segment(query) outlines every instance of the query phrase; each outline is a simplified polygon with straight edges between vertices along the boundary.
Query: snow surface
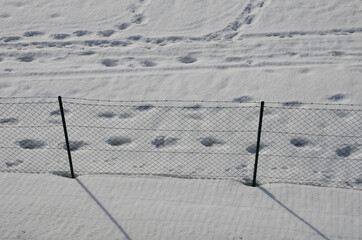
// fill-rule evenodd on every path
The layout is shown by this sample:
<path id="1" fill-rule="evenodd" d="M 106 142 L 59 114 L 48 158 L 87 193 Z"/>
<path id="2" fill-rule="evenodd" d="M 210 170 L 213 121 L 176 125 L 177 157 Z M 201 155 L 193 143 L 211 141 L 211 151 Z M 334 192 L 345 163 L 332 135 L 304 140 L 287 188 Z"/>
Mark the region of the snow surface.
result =
<path id="1" fill-rule="evenodd" d="M 281 184 L 267 185 L 255 188 L 246 186 L 236 182 L 207 180 L 186 180 L 171 178 L 147 178 L 96 176 L 83 176 L 74 180 L 50 175 L 30 175 L 10 173 L 0 173 L 0 190 L 1 199 L 0 212 L 0 233 L 3 239 L 176 239 L 213 239 L 217 240 L 266 239 L 361 239 L 361 213 L 362 191 Z"/>
<path id="2" fill-rule="evenodd" d="M 191 0 L 176 1 L 146 0 L 103 1 L 89 0 L 78 1 L 28 0 L 1 0 L 0 5 L 0 96 L 47 96 L 82 97 L 96 99 L 138 100 L 142 99 L 227 100 L 244 97 L 250 101 L 289 101 L 362 104 L 362 57 L 362 4 L 360 0 L 341 1 L 337 0 L 314 1 L 310 0 L 245 0 L 241 1 Z M 361 191 L 278 184 L 249 188 L 239 183 L 226 181 L 188 180 L 165 178 L 147 178 L 84 176 L 74 180 L 54 176 L 1 173 L 0 238 L 5 239 L 175 239 L 361 239 Z M 21 138 L 17 144 L 31 147 L 34 143 Z M 25 162 L 9 162 L 12 168 Z M 5 118 L 15 124 L 17 119 Z"/>
<path id="3" fill-rule="evenodd" d="M 230 100 L 242 96 L 249 96 L 255 100 L 276 101 L 331 102 L 328 97 L 338 94 L 345 94 L 339 103 L 362 104 L 361 63 L 362 8 L 360 0 L 348 1 L 331 0 L 317 1 L 308 0 L 284 1 L 231 0 L 227 1 L 203 0 L 171 1 L 151 0 L 99 1 L 91 0 L 83 1 L 21 0 L 15 1 L 5 0 L 0 2 L 0 50 L 0 96 L 36 96 L 40 95 L 132 100 L 147 99 Z"/>

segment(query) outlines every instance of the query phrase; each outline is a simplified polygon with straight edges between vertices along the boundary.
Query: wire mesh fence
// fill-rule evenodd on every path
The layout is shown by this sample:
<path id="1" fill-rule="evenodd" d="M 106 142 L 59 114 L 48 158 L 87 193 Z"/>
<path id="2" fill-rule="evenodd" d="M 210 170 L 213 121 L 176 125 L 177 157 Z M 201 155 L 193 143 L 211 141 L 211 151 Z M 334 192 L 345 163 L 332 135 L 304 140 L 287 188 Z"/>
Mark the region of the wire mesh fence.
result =
<path id="1" fill-rule="evenodd" d="M 362 109 L 352 107 L 341 109 L 341 106 L 303 106 L 299 105 L 288 107 L 270 105 L 265 107 L 266 114 L 263 120 L 263 134 L 262 136 L 264 149 L 260 150 L 260 161 L 258 179 L 261 183 L 266 182 L 286 182 L 324 186 L 354 187 L 362 190 L 362 153 L 361 149 L 362 127 Z"/>
<path id="2" fill-rule="evenodd" d="M 252 185 L 257 147 L 258 124 L 260 120 L 260 103 L 206 102 L 199 103 L 179 102 L 118 102 L 75 99 L 63 99 L 64 115 L 68 131 L 69 145 L 75 174 L 122 174 L 155 175 L 189 178 L 233 179 Z M 295 183 L 322 186 L 352 188 L 362 190 L 362 159 L 361 138 L 362 127 L 361 118 L 362 108 L 357 106 L 314 105 L 266 103 L 262 120 L 261 139 L 259 147 L 259 160 L 256 179 L 258 184 L 273 183 Z M 13 172 L 45 172 L 70 176 L 69 164 L 60 108 L 57 98 L 33 99 L 0 99 L 0 147 L 2 152 L 0 156 L 0 171 Z"/>

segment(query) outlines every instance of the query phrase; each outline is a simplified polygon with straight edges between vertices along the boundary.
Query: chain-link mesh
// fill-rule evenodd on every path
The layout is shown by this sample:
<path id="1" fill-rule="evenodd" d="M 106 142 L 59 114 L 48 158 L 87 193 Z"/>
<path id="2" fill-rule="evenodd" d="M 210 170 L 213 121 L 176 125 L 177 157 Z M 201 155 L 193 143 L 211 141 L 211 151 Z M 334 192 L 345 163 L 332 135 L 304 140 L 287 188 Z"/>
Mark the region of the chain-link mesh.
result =
<path id="1" fill-rule="evenodd" d="M 80 99 L 65 99 L 63 103 L 75 173 L 79 175 L 84 174 L 124 174 L 155 175 L 194 178 L 234 179 L 249 184 L 253 175 L 260 106 L 256 103 L 203 102 L 199 104 L 182 102 L 115 102 L 96 101 Z M 343 106 L 325 105 L 283 105 L 266 103 L 264 113 L 257 180 L 259 184 L 279 182 L 362 189 L 362 150 L 361 137 L 362 127 L 361 118 L 362 110 L 360 106 Z M 58 100 L 47 97 L 47 99 L 1 99 L 0 104 L 0 171 L 17 172 L 48 172 L 58 174 L 69 175 L 69 166 Z"/>
<path id="2" fill-rule="evenodd" d="M 351 107 L 340 110 L 341 106 L 326 105 L 304 106 L 297 104 L 293 106 L 279 106 L 276 104 L 266 104 L 263 122 L 261 147 L 258 171 L 258 179 L 259 183 L 267 183 L 276 182 L 306 184 L 320 186 L 341 187 L 362 189 L 362 109 L 357 107 Z"/>
<path id="3" fill-rule="evenodd" d="M 247 151 L 245 147 L 253 143 L 256 137 L 259 107 L 255 104 L 240 107 L 226 106 L 203 106 L 199 105 L 179 106 L 140 104 L 97 104 L 81 101 L 76 102 L 64 100 L 64 108 L 68 111 L 66 117 L 70 141 L 75 151 L 72 152 L 74 168 L 77 174 L 99 173 L 113 173 L 173 176 L 189 178 L 230 178 L 248 181 L 253 168 L 253 154 Z"/>
<path id="4" fill-rule="evenodd" d="M 64 135 L 59 108 L 58 99 L 2 99 L 0 102 L 0 147 L 1 151 L 0 158 L 0 171 L 11 172 L 28 172 L 32 173 L 49 172 L 57 174 L 67 174 L 69 169 L 68 159 L 64 147 Z"/>

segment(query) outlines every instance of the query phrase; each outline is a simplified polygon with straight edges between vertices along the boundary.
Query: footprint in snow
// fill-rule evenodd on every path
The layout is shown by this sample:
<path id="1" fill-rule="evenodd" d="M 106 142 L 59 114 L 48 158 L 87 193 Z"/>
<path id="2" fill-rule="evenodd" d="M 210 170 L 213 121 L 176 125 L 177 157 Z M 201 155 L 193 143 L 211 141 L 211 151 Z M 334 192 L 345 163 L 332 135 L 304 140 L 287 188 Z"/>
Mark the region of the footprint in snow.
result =
<path id="1" fill-rule="evenodd" d="M 34 56 L 29 54 L 30 55 L 25 55 L 21 57 L 18 57 L 17 60 L 21 62 L 32 62 L 34 60 Z"/>
<path id="2" fill-rule="evenodd" d="M 110 145 L 113 146 L 120 146 L 131 143 L 131 138 L 127 137 L 117 136 L 109 138 L 106 142 Z"/>
<path id="3" fill-rule="evenodd" d="M 99 31 L 98 34 L 99 36 L 108 37 L 114 34 L 115 31 L 113 30 L 106 30 L 102 31 Z"/>
<path id="4" fill-rule="evenodd" d="M 308 139 L 297 137 L 299 138 L 292 138 L 290 141 L 290 143 L 296 147 L 303 147 L 309 144 L 310 143 Z"/>
<path id="5" fill-rule="evenodd" d="M 98 116 L 98 117 L 103 118 L 112 118 L 118 115 L 112 112 L 101 112 L 103 113 L 99 113 Z"/>
<path id="6" fill-rule="evenodd" d="M 339 94 L 341 93 L 337 94 L 336 94 L 328 97 L 327 99 L 331 101 L 339 101 L 345 99 L 345 95 L 343 94 Z"/>
<path id="7" fill-rule="evenodd" d="M 250 153 L 253 154 L 255 154 L 257 149 L 255 148 L 257 148 L 256 144 L 253 144 L 249 146 L 245 149 Z M 259 149 L 260 152 L 265 146 L 265 145 L 261 143 Z"/>
<path id="8" fill-rule="evenodd" d="M 102 61 L 101 59 L 101 64 L 102 64 L 107 67 L 114 67 L 118 65 L 118 60 L 116 59 L 103 59 Z"/>
<path id="9" fill-rule="evenodd" d="M 355 146 L 351 145 L 348 145 L 344 146 L 340 148 L 336 149 L 336 153 L 339 157 L 343 157 L 346 158 L 352 154 L 354 152 L 358 150 L 359 149 Z"/>
<path id="10" fill-rule="evenodd" d="M 129 40 L 136 41 L 140 40 L 142 36 L 140 35 L 134 35 L 136 36 L 131 36 L 127 38 Z"/>
<path id="11" fill-rule="evenodd" d="M 17 142 L 17 143 L 21 148 L 26 149 L 37 149 L 41 148 L 45 146 L 45 143 L 43 141 L 31 139 L 25 139 L 23 140 Z"/>
<path id="12" fill-rule="evenodd" d="M 58 33 L 60 34 L 54 34 L 50 35 L 50 37 L 56 40 L 62 40 L 71 36 L 68 34 Z"/>
<path id="13" fill-rule="evenodd" d="M 157 63 L 154 62 L 150 60 L 143 60 L 139 63 L 144 67 L 152 67 L 157 66 Z"/>
<path id="14" fill-rule="evenodd" d="M 155 106 L 148 104 L 150 105 L 142 105 L 135 107 L 135 110 L 142 111 L 146 111 L 151 109 Z"/>
<path id="15" fill-rule="evenodd" d="M 136 24 L 140 24 L 144 21 L 144 17 L 143 14 L 136 14 L 132 19 L 132 23 Z"/>
<path id="16" fill-rule="evenodd" d="M 21 39 L 21 37 L 17 36 L 9 36 L 11 37 L 6 37 L 2 38 L 3 41 L 7 43 L 8 42 L 17 41 Z"/>
<path id="17" fill-rule="evenodd" d="M 81 56 L 87 56 L 95 54 L 95 52 L 93 51 L 85 51 L 78 54 Z"/>
<path id="18" fill-rule="evenodd" d="M 298 107 L 302 105 L 304 103 L 297 101 L 288 101 L 290 102 L 285 102 L 284 101 L 283 106 L 290 107 Z"/>
<path id="19" fill-rule="evenodd" d="M 223 142 L 213 137 L 205 137 L 207 138 L 202 138 L 200 139 L 200 143 L 206 147 L 211 147 L 215 145 L 216 144 L 223 144 Z"/>
<path id="20" fill-rule="evenodd" d="M 69 141 L 69 145 L 70 151 L 75 151 L 88 144 L 83 141 Z M 67 150 L 67 147 L 65 143 L 63 145 L 63 149 Z"/>
<path id="21" fill-rule="evenodd" d="M 187 106 L 183 107 L 183 109 L 188 110 L 198 110 L 202 108 L 202 105 L 200 104 L 195 104 L 197 105 Z"/>
<path id="22" fill-rule="evenodd" d="M 74 35 L 78 37 L 79 37 L 90 34 L 92 32 L 85 30 L 76 30 L 78 31 L 74 31 L 73 34 Z"/>
<path id="23" fill-rule="evenodd" d="M 193 63 L 197 61 L 197 59 L 189 56 L 185 56 L 183 57 L 179 57 L 178 60 L 179 62 L 187 64 Z"/>
<path id="24" fill-rule="evenodd" d="M 130 24 L 128 23 L 123 23 L 121 24 L 120 24 L 116 27 L 120 30 L 124 30 L 128 28 Z"/>
<path id="25" fill-rule="evenodd" d="M 122 112 L 119 116 L 119 118 L 124 119 L 133 117 L 132 116 L 132 114 L 125 112 L 123 114 Z"/>
<path id="26" fill-rule="evenodd" d="M 0 119 L 0 124 L 16 124 L 18 121 L 18 119 L 14 118 L 2 118 L 4 119 Z"/>
<path id="27" fill-rule="evenodd" d="M 28 31 L 23 33 L 23 37 L 33 37 L 43 35 L 46 33 L 39 31 Z"/>
<path id="28" fill-rule="evenodd" d="M 61 115 L 61 113 L 60 109 L 58 109 L 53 111 L 49 114 L 52 116 L 57 116 Z M 62 110 L 64 111 L 64 114 L 68 113 L 70 111 L 66 109 Z"/>
<path id="29" fill-rule="evenodd" d="M 159 136 L 157 137 L 151 142 L 153 146 L 154 145 L 157 148 L 163 147 L 175 144 L 179 139 L 170 137 L 163 136 Z"/>
<path id="30" fill-rule="evenodd" d="M 235 98 L 231 101 L 235 102 L 242 103 L 251 101 L 252 99 L 252 97 L 248 96 L 240 96 L 242 97 Z"/>

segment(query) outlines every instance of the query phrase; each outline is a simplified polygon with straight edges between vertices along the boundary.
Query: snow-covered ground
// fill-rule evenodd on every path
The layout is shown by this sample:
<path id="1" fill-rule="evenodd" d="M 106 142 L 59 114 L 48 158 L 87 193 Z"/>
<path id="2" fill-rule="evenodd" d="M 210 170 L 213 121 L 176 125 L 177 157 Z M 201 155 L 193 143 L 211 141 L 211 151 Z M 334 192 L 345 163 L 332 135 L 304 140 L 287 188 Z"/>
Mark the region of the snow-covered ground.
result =
<path id="1" fill-rule="evenodd" d="M 207 0 L 201 1 L 153 1 L 147 0 L 101 1 L 89 0 L 85 1 L 21 0 L 15 1 L 5 0 L 0 2 L 0 59 L 0 96 L 36 96 L 40 95 L 78 97 L 101 99 L 156 99 L 227 100 L 246 95 L 256 100 L 279 101 L 329 102 L 328 97 L 340 93 L 345 95 L 341 103 L 362 103 L 361 70 L 362 7 L 360 0 L 348 1 L 331 0 L 319 1 L 303 0 L 287 1 L 236 0 L 224 1 Z"/>
<path id="2" fill-rule="evenodd" d="M 1 239 L 163 239 L 213 239 L 217 240 L 266 239 L 361 239 L 361 213 L 362 191 L 281 184 L 275 185 L 266 185 L 258 188 L 248 187 L 237 182 L 208 180 L 186 180 L 170 178 L 148 178 L 93 176 L 83 176 L 74 180 L 50 175 L 31 175 L 4 173 L 0 175 L 1 184 L 0 227 Z"/>
<path id="3" fill-rule="evenodd" d="M 142 0 L 105 1 L 3 0 L 0 4 L 0 97 L 55 96 L 121 100 L 231 100 L 242 97 L 248 101 L 288 102 L 292 101 L 343 104 L 362 104 L 362 4 L 360 0 L 341 1 L 337 0 L 314 1 L 310 0 L 230 0 L 226 1 L 206 0 L 178 0 L 174 1 Z M 114 176 L 82 176 L 75 180 L 49 175 L 36 175 L 0 173 L 0 238 L 5 239 L 260 239 L 361 239 L 361 191 L 280 184 L 263 185 L 257 188 L 247 187 L 238 182 L 163 178 L 142 178 Z M 28 127 L 46 146 L 62 155 L 62 131 L 58 115 L 51 114 L 55 109 L 56 103 L 45 108 L 22 109 L 23 118 L 12 118 L 3 106 L 0 119 L 14 119 L 4 124 L 14 124 L 0 136 L 3 146 L 11 147 L 1 153 L 2 169 L 27 167 L 43 149 L 31 150 L 21 148 L 21 141 L 28 138 L 18 126 Z M 333 134 L 333 123 L 346 127 L 341 130 L 357 137 L 346 143 L 339 138 L 324 140 L 316 135 L 308 141 L 308 148 L 299 148 L 307 157 L 334 158 L 340 148 L 351 147 L 351 159 L 361 159 L 361 120 L 359 110 L 350 115 L 332 111 L 325 115 L 310 115 L 314 126 L 310 129 L 305 119 L 309 115 L 306 111 L 296 127 L 285 113 L 267 112 L 271 118 L 265 123 L 278 129 L 303 127 L 310 134 Z M 159 130 L 171 123 L 178 129 L 183 129 L 188 120 L 180 118 L 175 122 L 167 114 L 160 117 L 155 109 L 135 116 L 128 125 L 146 119 Z M 350 170 L 358 174 L 360 168 L 346 167 L 326 161 L 322 165 L 339 171 L 313 172 L 322 181 L 343 181 L 343 177 Z M 289 142 L 299 136 L 290 136 L 273 141 L 276 136 L 267 135 L 261 159 L 278 147 L 288 150 L 297 151 Z M 45 114 L 42 124 L 53 125 L 58 133 L 50 136 L 47 131 L 29 127 L 29 121 L 41 115 Z M 127 147 L 136 149 L 141 138 L 150 148 L 157 135 L 139 136 L 126 132 L 132 141 Z M 97 118 L 102 111 L 86 116 L 92 123 L 115 124 L 123 120 Z M 201 149 L 200 141 L 207 136 L 185 135 L 168 137 L 192 139 L 190 149 Z M 221 134 L 216 137 L 224 144 L 206 151 L 229 150 L 231 137 Z M 107 142 L 115 133 L 109 131 L 98 136 L 98 147 L 111 148 Z M 76 126 L 76 112 L 81 113 L 84 109 L 68 105 L 70 109 L 67 119 Z M 245 152 L 252 142 L 244 138 L 238 150 Z M 344 183 L 351 187 L 362 185 L 358 177 L 351 182 Z M 211 122 L 208 126 L 197 122 L 187 126 L 221 127 Z M 215 116 L 200 108 L 197 113 L 202 117 Z M 286 165 L 290 173 L 297 173 L 298 165 Z M 35 168 L 53 160 L 49 158 L 30 166 Z M 86 154 L 80 150 L 73 154 L 84 161 Z M 70 137 L 80 142 L 82 136 L 77 133 Z M 245 163 L 247 171 L 252 171 L 252 161 Z M 184 170 L 166 166 L 170 173 Z M 68 170 L 62 158 L 62 171 Z M 102 167 L 113 163 L 104 161 Z M 225 174 L 239 174 L 233 170 Z M 114 111 L 117 116 L 122 113 Z"/>

